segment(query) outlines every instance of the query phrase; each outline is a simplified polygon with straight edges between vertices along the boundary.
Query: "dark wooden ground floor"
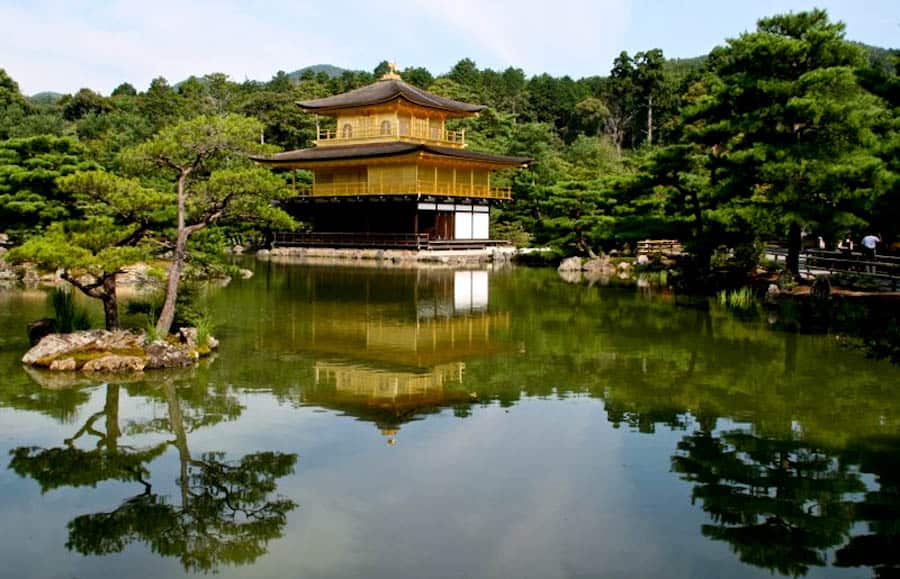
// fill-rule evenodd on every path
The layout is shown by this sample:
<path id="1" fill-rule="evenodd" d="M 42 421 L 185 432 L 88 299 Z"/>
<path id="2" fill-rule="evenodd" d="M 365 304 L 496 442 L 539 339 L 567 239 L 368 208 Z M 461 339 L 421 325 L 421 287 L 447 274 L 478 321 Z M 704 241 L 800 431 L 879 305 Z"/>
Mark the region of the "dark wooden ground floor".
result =
<path id="1" fill-rule="evenodd" d="M 397 247 L 409 245 L 420 245 L 424 242 L 464 242 L 485 245 L 490 244 L 490 206 L 472 199 L 453 202 L 424 201 L 416 199 L 386 200 L 382 198 L 344 198 L 337 200 L 319 200 L 293 204 L 288 209 L 294 217 L 309 227 L 309 231 L 301 235 L 283 236 L 275 242 L 285 244 L 292 240 L 294 245 L 332 241 L 333 246 L 350 247 L 357 242 L 363 247 Z"/>

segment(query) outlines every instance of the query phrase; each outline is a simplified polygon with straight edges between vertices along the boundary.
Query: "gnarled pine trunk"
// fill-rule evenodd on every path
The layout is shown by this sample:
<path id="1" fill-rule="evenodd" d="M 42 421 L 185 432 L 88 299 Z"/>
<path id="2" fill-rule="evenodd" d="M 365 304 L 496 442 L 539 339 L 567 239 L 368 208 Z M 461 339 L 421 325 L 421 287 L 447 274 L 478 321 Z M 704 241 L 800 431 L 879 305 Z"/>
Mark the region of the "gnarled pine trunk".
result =
<path id="1" fill-rule="evenodd" d="M 105 326 L 107 330 L 115 330 L 119 329 L 119 317 L 116 286 L 116 275 L 114 274 L 106 277 L 103 281 L 103 290 L 100 298 L 103 304 L 105 320 Z"/>
<path id="2" fill-rule="evenodd" d="M 177 185 L 177 227 L 176 244 L 172 263 L 169 268 L 165 299 L 156 327 L 156 332 L 162 336 L 167 336 L 174 320 L 177 295 L 186 255 L 186 243 L 190 232 L 185 226 L 185 186 L 190 170 L 182 170 Z"/>

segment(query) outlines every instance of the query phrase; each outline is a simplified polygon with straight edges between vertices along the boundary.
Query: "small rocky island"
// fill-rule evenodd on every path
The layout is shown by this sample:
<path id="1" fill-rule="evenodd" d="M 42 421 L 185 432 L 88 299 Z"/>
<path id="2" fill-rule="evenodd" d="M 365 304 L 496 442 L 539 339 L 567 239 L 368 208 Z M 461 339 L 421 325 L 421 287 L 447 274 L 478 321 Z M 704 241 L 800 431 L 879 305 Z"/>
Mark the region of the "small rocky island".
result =
<path id="1" fill-rule="evenodd" d="M 197 328 L 184 328 L 166 339 L 150 340 L 144 332 L 129 330 L 98 330 L 82 331 L 65 334 L 51 334 L 44 337 L 23 356 L 22 362 L 28 366 L 41 367 L 56 371 L 115 372 L 141 372 L 146 369 L 183 368 L 195 366 L 201 358 L 208 356 L 218 347 L 218 341 L 211 336 L 198 336 Z"/>

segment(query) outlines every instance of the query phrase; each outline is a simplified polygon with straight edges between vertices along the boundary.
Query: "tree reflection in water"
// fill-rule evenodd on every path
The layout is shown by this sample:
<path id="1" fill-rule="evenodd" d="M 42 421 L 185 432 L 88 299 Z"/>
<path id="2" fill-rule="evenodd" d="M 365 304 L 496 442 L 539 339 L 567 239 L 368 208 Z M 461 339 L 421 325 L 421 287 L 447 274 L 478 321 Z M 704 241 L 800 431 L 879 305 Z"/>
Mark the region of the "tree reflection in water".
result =
<path id="1" fill-rule="evenodd" d="M 222 564 L 237 565 L 251 563 L 266 553 L 268 542 L 282 536 L 288 513 L 297 507 L 293 501 L 275 495 L 278 479 L 293 473 L 297 458 L 295 454 L 272 452 L 253 453 L 233 461 L 225 460 L 225 453 L 205 453 L 198 458 L 191 457 L 182 409 L 174 384 L 169 380 L 158 389 L 164 394 L 168 411 L 167 420 L 135 426 L 134 431 L 158 430 L 172 433 L 175 438 L 142 450 L 119 444 L 121 433 L 118 416 L 119 385 L 107 385 L 104 409 L 90 417 L 72 438 L 66 440 L 63 447 L 44 449 L 24 446 L 13 450 L 10 468 L 22 476 L 30 476 L 40 484 L 43 492 L 66 486 L 93 486 L 106 480 L 141 483 L 143 490 L 111 511 L 81 515 L 69 522 L 68 548 L 84 555 L 103 555 L 120 552 L 131 543 L 144 542 L 158 555 L 178 558 L 187 571 L 215 572 Z M 177 503 L 155 489 L 150 480 L 150 464 L 172 445 L 177 449 L 181 472 L 177 480 L 180 497 Z M 97 437 L 96 449 L 83 450 L 74 446 L 74 442 L 86 434 Z M 219 421 L 194 417 L 197 426 Z M 97 421 L 105 416 L 105 432 L 97 430 Z M 221 407 L 221 401 L 211 400 L 213 407 Z"/>
<path id="2" fill-rule="evenodd" d="M 869 566 L 874 569 L 876 578 L 900 578 L 900 455 L 897 451 L 900 441 L 894 438 L 871 439 L 846 451 L 848 458 L 858 463 L 862 472 L 874 474 L 880 488 L 866 492 L 862 501 L 854 504 L 854 517 L 856 521 L 866 522 L 868 533 L 853 536 L 848 543 L 839 549 L 836 554 L 835 565 L 845 567 Z"/>
<path id="3" fill-rule="evenodd" d="M 714 540 L 728 542 L 742 561 L 787 575 L 804 575 L 811 566 L 826 565 L 827 550 L 840 544 L 846 539 L 853 524 L 853 506 L 844 498 L 848 494 L 866 490 L 859 476 L 827 453 L 798 441 L 765 439 L 742 431 L 732 431 L 716 436 L 704 431 L 685 437 L 678 445 L 679 452 L 673 457 L 673 467 L 684 479 L 695 483 L 693 498 L 699 501 L 714 523 L 702 526 L 702 534 Z"/>

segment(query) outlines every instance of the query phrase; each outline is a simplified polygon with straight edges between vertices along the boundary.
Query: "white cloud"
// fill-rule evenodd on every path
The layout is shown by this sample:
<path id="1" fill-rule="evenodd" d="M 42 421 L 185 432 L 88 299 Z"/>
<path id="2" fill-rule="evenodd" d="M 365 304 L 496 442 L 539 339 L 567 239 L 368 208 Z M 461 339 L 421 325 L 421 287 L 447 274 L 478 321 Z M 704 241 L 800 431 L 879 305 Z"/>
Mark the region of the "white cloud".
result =
<path id="1" fill-rule="evenodd" d="M 267 79 L 278 69 L 291 70 L 316 62 L 369 70 L 383 58 L 396 58 L 401 65 L 425 65 L 437 73 L 462 57 L 471 56 L 483 67 L 519 66 L 532 74 L 545 71 L 577 75 L 603 73 L 620 46 L 629 18 L 629 0 L 559 0 L 555 3 L 503 0 L 487 2 L 476 0 L 397 0 L 388 6 L 360 0 L 327 3 L 315 0 L 275 0 L 266 2 L 246 0 L 110 0 L 105 2 L 34 0 L 27 2 L 0 0 L 0 63 L 28 94 L 44 90 L 73 91 L 85 86 L 108 93 L 120 82 L 129 81 L 141 90 L 160 74 L 174 83 L 192 74 L 223 72 L 235 79 Z"/>
<path id="2" fill-rule="evenodd" d="M 554 1 L 526 0 L 413 0 L 418 7 L 453 27 L 468 40 L 488 51 L 500 66 L 519 66 L 532 73 L 559 71 L 579 76 L 605 72 L 608 64 L 619 51 L 630 20 L 630 0 L 558 0 Z"/>
<path id="3" fill-rule="evenodd" d="M 262 20 L 266 7 L 231 2 L 160 0 L 145 2 L 119 0 L 104 4 L 102 9 L 72 2 L 42 1 L 25 5 L 0 5 L 0 54 L 4 55 L 0 66 L 5 66 L 26 93 L 42 90 L 73 91 L 85 86 L 107 92 L 123 81 L 131 82 L 140 88 L 147 86 L 152 78 L 163 74 L 173 83 L 193 74 L 225 72 L 239 81 L 246 77 L 267 79 L 279 68 L 292 67 L 298 62 L 311 62 L 330 51 L 328 37 L 312 39 L 308 34 L 297 34 L 290 24 L 300 19 L 315 19 L 314 10 L 296 2 L 282 12 L 283 18 Z"/>

